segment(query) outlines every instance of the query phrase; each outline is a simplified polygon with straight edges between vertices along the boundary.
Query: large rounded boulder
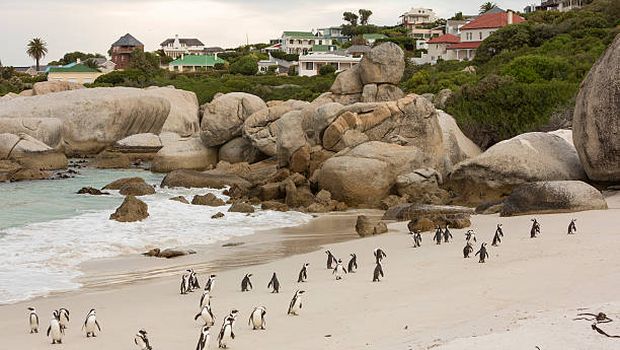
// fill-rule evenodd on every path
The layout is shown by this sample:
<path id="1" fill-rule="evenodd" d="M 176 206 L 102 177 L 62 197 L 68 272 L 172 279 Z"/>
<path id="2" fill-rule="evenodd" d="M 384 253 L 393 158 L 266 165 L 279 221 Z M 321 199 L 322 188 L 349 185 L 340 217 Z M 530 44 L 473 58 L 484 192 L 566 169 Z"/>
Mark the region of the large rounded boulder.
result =
<path id="1" fill-rule="evenodd" d="M 235 92 L 218 96 L 211 102 L 202 106 L 201 137 L 204 144 L 209 147 L 222 145 L 236 137 L 241 136 L 244 123 L 248 117 L 260 110 L 268 107 L 261 98 L 251 94 Z"/>
<path id="2" fill-rule="evenodd" d="M 38 140 L 26 134 L 16 134 L 0 133 L 0 159 L 5 160 L 9 160 L 18 164 L 24 168 L 40 170 L 46 170 L 63 169 L 67 167 L 68 161 L 64 154 L 55 150 Z"/>
<path id="3" fill-rule="evenodd" d="M 438 109 L 437 113 L 438 119 L 443 135 L 443 141 L 444 151 L 450 163 L 450 167 L 463 161 L 477 156 L 482 153 L 481 149 L 472 141 L 464 135 L 458 126 L 454 118 L 450 115 Z"/>
<path id="4" fill-rule="evenodd" d="M 391 42 L 386 42 L 375 47 L 367 54 L 363 58 L 360 64 L 360 77 L 363 84 L 389 84 L 398 85 L 403 75 L 405 64 L 405 59 L 403 50 L 397 45 Z"/>
<path id="5" fill-rule="evenodd" d="M 206 147 L 201 141 L 200 137 L 191 137 L 187 138 L 182 138 L 168 141 L 162 140 L 163 146 L 155 155 L 151 165 L 151 171 L 156 172 L 165 173 L 180 169 L 202 170 L 207 169 L 216 165 L 218 160 L 218 150 L 214 148 Z"/>
<path id="6" fill-rule="evenodd" d="M 594 65 L 582 83 L 581 88 L 577 96 L 573 119 L 573 133 L 574 143 L 584 168 L 589 178 L 596 181 L 615 182 L 620 181 L 620 35 L 617 35 L 614 41 L 603 55 Z"/>
<path id="7" fill-rule="evenodd" d="M 189 136 L 198 134 L 200 130 L 199 113 L 199 106 L 196 94 L 193 92 L 182 90 L 170 86 L 168 87 L 150 87 L 146 89 L 149 94 L 166 99 L 170 104 L 170 111 L 162 128 L 161 132 L 170 132 L 178 134 L 182 136 Z"/>
<path id="8" fill-rule="evenodd" d="M 229 163 L 239 163 L 243 162 L 252 163 L 259 161 L 263 156 L 261 152 L 256 148 L 252 144 L 249 140 L 243 137 L 238 137 L 221 146 L 219 150 L 219 160 L 228 162 Z"/>
<path id="9" fill-rule="evenodd" d="M 0 132 L 4 133 L 19 134 L 21 133 L 26 134 L 44 143 L 50 147 L 57 150 L 61 150 L 63 145 L 63 122 L 57 118 L 0 118 Z"/>
<path id="10" fill-rule="evenodd" d="M 45 81 L 41 82 L 38 82 L 33 85 L 32 91 L 33 95 L 42 95 L 59 92 L 72 90 L 85 89 L 83 85 L 77 83 L 62 81 Z"/>

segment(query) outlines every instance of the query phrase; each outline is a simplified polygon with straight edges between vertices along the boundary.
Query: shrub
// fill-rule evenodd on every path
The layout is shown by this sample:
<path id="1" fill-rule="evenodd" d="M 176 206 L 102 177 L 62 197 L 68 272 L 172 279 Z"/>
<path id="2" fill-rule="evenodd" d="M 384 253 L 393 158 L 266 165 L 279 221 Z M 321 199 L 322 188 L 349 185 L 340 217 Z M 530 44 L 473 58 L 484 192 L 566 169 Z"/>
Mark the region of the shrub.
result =
<path id="1" fill-rule="evenodd" d="M 319 70 L 319 74 L 322 76 L 333 74 L 336 72 L 336 67 L 330 64 L 326 64 L 326 65 L 321 66 Z"/>
<path id="2" fill-rule="evenodd" d="M 235 62 L 230 65 L 230 71 L 232 74 L 251 75 L 255 75 L 258 71 L 258 67 L 257 60 L 253 57 L 248 55 L 240 58 Z"/>
<path id="3" fill-rule="evenodd" d="M 502 74 L 514 77 L 517 82 L 528 83 L 557 79 L 566 80 L 569 75 L 570 69 L 570 65 L 566 59 L 558 57 L 552 57 L 537 55 L 527 55 L 516 58 L 503 68 Z"/>

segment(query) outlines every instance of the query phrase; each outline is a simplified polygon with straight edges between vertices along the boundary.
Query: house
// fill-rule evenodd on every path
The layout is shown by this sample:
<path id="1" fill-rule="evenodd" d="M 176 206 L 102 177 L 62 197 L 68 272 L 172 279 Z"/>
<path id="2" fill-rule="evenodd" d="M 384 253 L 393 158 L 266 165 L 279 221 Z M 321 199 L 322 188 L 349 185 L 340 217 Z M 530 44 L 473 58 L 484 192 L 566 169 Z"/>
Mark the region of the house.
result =
<path id="1" fill-rule="evenodd" d="M 333 44 L 338 43 L 342 44 L 348 41 L 349 41 L 349 37 L 342 34 L 342 27 L 329 27 L 327 28 L 322 28 L 317 30 L 318 34 L 326 39 L 331 39 Z"/>
<path id="2" fill-rule="evenodd" d="M 296 61 L 292 62 L 272 57 L 269 52 L 269 60 L 262 60 L 258 62 L 259 72 L 263 74 L 268 72 L 270 67 L 276 67 L 275 73 L 280 74 L 285 74 L 289 72 L 290 68 L 298 64 Z"/>
<path id="3" fill-rule="evenodd" d="M 174 36 L 176 37 L 167 39 L 160 44 L 161 49 L 167 57 L 175 59 L 185 55 L 212 55 L 224 52 L 224 50 L 220 47 L 206 47 L 198 38 L 181 38 L 177 35 Z"/>
<path id="4" fill-rule="evenodd" d="M 369 46 L 373 46 L 377 40 L 385 39 L 389 38 L 386 35 L 377 33 L 371 33 L 369 34 L 363 34 L 362 36 L 363 38 Z"/>
<path id="5" fill-rule="evenodd" d="M 427 53 L 428 61 L 427 63 L 435 64 L 439 59 L 446 60 L 455 59 L 450 56 L 454 51 L 448 51 L 449 46 L 460 42 L 460 38 L 458 36 L 451 34 L 444 34 L 444 35 L 430 39 L 427 43 Z"/>
<path id="6" fill-rule="evenodd" d="M 352 45 L 352 46 L 346 49 L 345 54 L 348 55 L 355 57 L 361 57 L 371 51 L 371 47 L 366 45 Z"/>
<path id="7" fill-rule="evenodd" d="M 116 64 L 110 60 L 101 57 L 99 58 L 91 58 L 84 61 L 87 62 L 92 62 L 96 65 L 98 70 L 104 73 L 108 73 L 115 70 Z"/>
<path id="8" fill-rule="evenodd" d="M 48 72 L 47 81 L 59 81 L 83 84 L 93 83 L 100 76 L 105 74 L 96 69 L 91 68 L 82 63 L 77 62 L 61 67 L 49 67 Z"/>
<path id="9" fill-rule="evenodd" d="M 220 58 L 215 55 L 187 55 L 177 59 L 169 63 L 168 68 L 170 71 L 177 72 L 189 72 L 204 71 L 208 68 L 214 68 L 216 64 L 225 64 L 228 62 Z"/>
<path id="10" fill-rule="evenodd" d="M 439 27 L 435 28 L 431 28 L 429 29 L 421 28 L 413 28 L 410 32 L 410 36 L 415 39 L 421 40 L 425 40 L 426 41 L 434 37 L 437 37 L 444 34 L 443 28 Z"/>
<path id="11" fill-rule="evenodd" d="M 47 65 L 40 65 L 38 71 L 36 70 L 36 66 L 22 66 L 14 67 L 12 68 L 16 71 L 15 72 L 27 74 L 31 76 L 37 76 L 35 75 L 45 74 L 48 67 Z"/>
<path id="12" fill-rule="evenodd" d="M 460 28 L 469 22 L 469 20 L 447 20 L 446 23 L 444 33 L 446 34 L 450 34 L 458 36 L 460 33 Z"/>
<path id="13" fill-rule="evenodd" d="M 131 60 L 131 56 L 133 52 L 137 50 L 144 51 L 144 45 L 139 41 L 128 33 L 112 44 L 111 49 L 111 61 L 116 65 L 115 68 L 118 69 L 124 69 L 128 67 Z"/>
<path id="14" fill-rule="evenodd" d="M 284 31 L 281 38 L 281 50 L 289 54 L 307 54 L 311 50 L 314 45 L 332 45 L 334 40 L 321 36 L 320 33 L 315 34 L 311 32 L 295 31 Z"/>
<path id="15" fill-rule="evenodd" d="M 584 0 L 545 0 L 547 1 L 542 1 L 540 6 L 535 7 L 536 10 L 548 11 L 552 10 L 556 11 L 565 12 L 575 9 L 583 7 L 586 1 Z"/>
<path id="16" fill-rule="evenodd" d="M 436 22 L 438 18 L 433 9 L 425 8 L 412 8 L 407 12 L 406 12 L 400 16 L 401 24 L 410 30 L 424 24 L 428 24 Z"/>
<path id="17" fill-rule="evenodd" d="M 298 72 L 299 76 L 314 76 L 318 75 L 321 67 L 325 65 L 332 65 L 336 68 L 336 72 L 340 72 L 350 68 L 357 64 L 361 61 L 361 57 L 355 57 L 347 55 L 343 52 L 331 52 L 327 53 L 312 53 L 299 56 L 299 67 Z"/>

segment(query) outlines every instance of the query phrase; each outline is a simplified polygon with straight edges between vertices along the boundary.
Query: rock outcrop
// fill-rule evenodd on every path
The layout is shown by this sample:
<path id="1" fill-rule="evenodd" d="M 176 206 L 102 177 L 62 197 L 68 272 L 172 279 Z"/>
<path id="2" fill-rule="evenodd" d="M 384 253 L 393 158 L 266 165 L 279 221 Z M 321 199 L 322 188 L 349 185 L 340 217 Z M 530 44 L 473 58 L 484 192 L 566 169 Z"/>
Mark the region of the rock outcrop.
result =
<path id="1" fill-rule="evenodd" d="M 374 47 L 369 53 L 365 55 L 359 65 L 359 70 L 361 82 L 365 85 L 370 84 L 387 84 L 398 85 L 402 78 L 405 66 L 405 62 L 404 53 L 399 46 L 391 42 L 386 42 Z"/>
<path id="2" fill-rule="evenodd" d="M 170 132 L 175 133 L 183 137 L 186 137 L 198 134 L 200 130 L 199 113 L 199 106 L 196 94 L 193 92 L 177 89 L 171 86 L 166 87 L 150 87 L 146 89 L 149 94 L 166 99 L 170 104 L 170 111 L 162 127 L 161 132 Z"/>
<path id="3" fill-rule="evenodd" d="M 215 207 L 223 206 L 226 204 L 225 201 L 217 197 L 213 194 L 209 193 L 205 195 L 195 195 L 192 200 L 190 204 L 197 205 L 201 205 Z"/>
<path id="4" fill-rule="evenodd" d="M 218 160 L 218 151 L 214 148 L 207 147 L 202 143 L 200 138 L 196 137 L 182 138 L 175 141 L 165 142 L 162 148 L 158 151 L 153 160 L 151 166 L 151 171 L 163 173 L 181 169 L 198 170 L 203 170 L 215 166 Z"/>
<path id="5" fill-rule="evenodd" d="M 242 163 L 240 162 L 254 163 L 264 158 L 263 154 L 256 148 L 253 145 L 249 140 L 243 137 L 236 137 L 220 147 L 219 152 L 219 160 L 231 163 Z"/>
<path id="6" fill-rule="evenodd" d="M 245 213 L 254 213 L 255 211 L 254 207 L 250 204 L 242 201 L 235 201 L 228 210 L 228 212 Z"/>
<path id="7" fill-rule="evenodd" d="M 62 151 L 63 142 L 63 124 L 61 120 L 56 118 L 0 118 L 0 133 L 21 134 L 21 133 L 26 134 L 44 143 L 48 146 L 55 150 Z"/>
<path id="8" fill-rule="evenodd" d="M 133 177 L 129 178 L 124 178 L 118 179 L 110 183 L 103 187 L 103 190 L 119 190 L 123 187 L 127 185 L 142 184 L 146 184 L 146 182 L 143 178 L 139 177 Z"/>
<path id="9" fill-rule="evenodd" d="M 61 81 L 45 81 L 41 82 L 38 82 L 33 85 L 32 91 L 33 95 L 42 95 L 59 92 L 72 90 L 85 89 L 83 85 L 76 83 Z"/>
<path id="10" fill-rule="evenodd" d="M 68 163 L 66 156 L 62 153 L 54 150 L 47 145 L 26 134 L 16 134 L 0 133 L 0 160 L 4 160 L 14 163 L 17 171 L 25 169 L 30 169 L 33 171 L 41 171 L 63 169 L 67 167 Z"/>
<path id="11" fill-rule="evenodd" d="M 598 181 L 613 182 L 620 182 L 620 35 L 617 35 L 614 41 L 603 55 L 594 65 L 582 83 L 577 98 L 572 123 L 574 143 L 585 171 L 590 179 Z"/>
<path id="12" fill-rule="evenodd" d="M 417 225 L 425 219 L 432 221 L 435 228 L 438 225 L 443 226 L 448 225 L 452 228 L 460 229 L 471 226 L 470 217 L 474 213 L 474 209 L 465 207 L 455 206 L 433 205 L 404 204 L 388 209 L 382 218 L 386 220 L 407 221 L 410 220 L 414 222 L 410 225 Z"/>
<path id="13" fill-rule="evenodd" d="M 151 160 L 155 157 L 156 153 L 163 147 L 160 136 L 150 133 L 132 135 L 116 142 L 113 146 L 109 147 L 104 151 L 98 154 L 93 165 L 98 168 L 128 168 L 133 164 Z"/>
<path id="14" fill-rule="evenodd" d="M 129 183 L 124 185 L 119 189 L 119 193 L 126 196 L 128 195 L 137 196 L 141 196 L 155 194 L 155 190 L 153 186 L 148 184 L 145 182 L 138 182 L 134 183 Z"/>
<path id="15" fill-rule="evenodd" d="M 130 196 L 126 196 L 123 202 L 120 207 L 116 209 L 115 213 L 111 214 L 110 220 L 114 220 L 120 222 L 130 222 L 141 221 L 145 219 L 149 216 L 148 209 L 148 205 L 144 202 L 140 200 L 133 196 L 129 195 Z"/>
<path id="16" fill-rule="evenodd" d="M 364 215 L 359 215 L 357 218 L 356 225 L 355 227 L 356 231 L 360 237 L 364 237 L 386 233 L 388 231 L 387 226 L 384 222 L 380 221 L 379 222 L 375 222 L 368 217 Z"/>
<path id="17" fill-rule="evenodd" d="M 448 171 L 455 165 L 463 161 L 477 156 L 482 153 L 481 149 L 472 141 L 463 134 L 453 117 L 446 113 L 438 109 L 437 113 L 439 124 L 443 134 L 443 141 L 444 151 L 447 157 L 450 162 Z"/>
<path id="18" fill-rule="evenodd" d="M 607 204 L 601 193 L 595 188 L 581 181 L 550 181 L 546 182 L 536 182 L 523 184 L 515 188 L 511 195 L 505 200 L 500 215 L 505 216 L 527 215 L 532 214 L 555 213 L 575 212 L 579 211 L 607 209 Z"/>

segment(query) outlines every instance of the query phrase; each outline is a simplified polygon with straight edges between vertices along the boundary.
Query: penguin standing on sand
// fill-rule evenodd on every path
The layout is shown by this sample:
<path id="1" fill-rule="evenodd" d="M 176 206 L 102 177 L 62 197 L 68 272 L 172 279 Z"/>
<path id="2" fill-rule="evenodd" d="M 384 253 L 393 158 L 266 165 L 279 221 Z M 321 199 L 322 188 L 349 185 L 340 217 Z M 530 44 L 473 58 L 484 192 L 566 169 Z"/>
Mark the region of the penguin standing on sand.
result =
<path id="1" fill-rule="evenodd" d="M 36 309 L 33 307 L 28 307 L 29 313 L 29 318 L 30 332 L 31 334 L 36 333 L 38 333 L 39 327 L 39 318 L 37 314 Z"/>
<path id="2" fill-rule="evenodd" d="M 206 350 L 208 349 L 208 345 L 210 341 L 210 327 L 206 326 L 203 326 L 197 345 L 196 350 Z"/>
<path id="3" fill-rule="evenodd" d="M 572 219 L 568 226 L 568 235 L 571 235 L 576 233 L 577 232 L 576 223 L 576 219 Z"/>
<path id="4" fill-rule="evenodd" d="M 467 242 L 465 248 L 464 246 L 463 252 L 464 258 L 469 258 L 469 256 L 473 251 L 474 250 L 470 242 Z"/>
<path id="5" fill-rule="evenodd" d="M 333 265 L 334 264 L 337 262 L 337 258 L 328 250 L 324 251 L 327 255 L 327 264 L 326 262 L 327 269 L 331 269 L 330 270 L 334 268 Z"/>
<path id="6" fill-rule="evenodd" d="M 497 246 L 499 242 L 500 244 L 501 242 L 501 237 L 503 237 L 504 236 L 502 228 L 502 224 L 498 224 L 496 229 L 492 243 L 492 246 Z"/>
<path id="7" fill-rule="evenodd" d="M 210 305 L 211 296 L 209 291 L 205 290 L 202 295 L 200 301 L 200 308 L 202 309 L 205 305 L 209 305 L 210 307 L 211 303 Z"/>
<path id="8" fill-rule="evenodd" d="M 305 263 L 299 273 L 298 278 L 298 283 L 305 282 L 307 279 L 308 278 L 307 273 L 307 269 L 310 264 L 309 263 Z"/>
<path id="9" fill-rule="evenodd" d="M 384 277 L 384 274 L 382 266 L 380 262 L 377 262 L 376 266 L 373 273 L 373 282 L 379 282 L 380 280 L 380 278 Z"/>
<path id="10" fill-rule="evenodd" d="M 52 344 L 62 344 L 62 338 L 64 335 L 64 329 L 60 323 L 61 316 L 59 310 L 55 310 L 53 313 L 53 317 L 50 321 L 50 324 L 47 330 L 47 336 L 52 338 Z"/>
<path id="11" fill-rule="evenodd" d="M 194 320 L 196 321 L 200 318 L 202 318 L 204 325 L 210 327 L 214 325 L 215 323 L 215 317 L 212 312 L 211 307 L 208 305 L 204 305 L 201 310 L 201 312 L 196 315 L 195 314 Z"/>
<path id="12" fill-rule="evenodd" d="M 436 231 L 433 239 L 436 243 L 436 245 L 441 245 L 442 240 L 443 232 L 440 226 L 438 225 L 436 229 Z"/>
<path id="13" fill-rule="evenodd" d="M 215 274 L 211 274 L 206 282 L 204 290 L 210 292 L 212 292 L 214 285 L 216 276 Z"/>
<path id="14" fill-rule="evenodd" d="M 298 316 L 302 308 L 302 300 L 301 295 L 306 292 L 303 290 L 298 290 L 294 295 L 289 305 L 288 311 L 287 314 L 289 315 L 293 315 Z"/>
<path id="15" fill-rule="evenodd" d="M 348 263 L 348 267 L 347 272 L 350 273 L 355 273 L 355 272 L 358 268 L 357 262 L 357 258 L 355 253 L 351 253 L 353 254 L 350 254 L 351 258 Z"/>
<path id="16" fill-rule="evenodd" d="M 258 306 L 260 307 L 255 307 L 251 314 L 250 315 L 248 322 L 248 324 L 252 326 L 254 331 L 255 330 L 259 329 L 263 330 L 265 329 L 266 321 L 265 322 L 266 308 L 263 306 Z"/>
<path id="17" fill-rule="evenodd" d="M 64 308 L 61 308 L 58 310 L 59 314 L 59 319 L 60 325 L 63 330 L 68 328 L 68 325 L 70 320 L 69 318 L 70 314 L 68 309 Z"/>
<path id="18" fill-rule="evenodd" d="M 227 318 L 222 326 L 218 336 L 218 348 L 227 348 L 228 346 L 235 337 L 233 330 L 233 324 L 234 320 L 233 319 L 229 319 Z"/>
<path id="19" fill-rule="evenodd" d="M 190 270 L 185 270 L 189 273 L 184 273 L 182 276 L 180 287 L 180 294 L 183 295 L 187 294 L 190 290 Z"/>
<path id="20" fill-rule="evenodd" d="M 453 239 L 453 237 L 449 229 L 448 225 L 446 225 L 445 230 L 443 232 L 444 241 L 445 243 L 449 243 L 450 239 Z"/>
<path id="21" fill-rule="evenodd" d="M 413 243 L 413 247 L 416 248 L 421 246 L 422 238 L 421 234 L 419 230 L 414 231 L 416 232 L 411 232 Z"/>
<path id="22" fill-rule="evenodd" d="M 536 238 L 539 233 L 540 235 L 540 225 L 537 220 L 536 218 L 532 219 L 532 225 L 530 233 L 530 238 Z"/>
<path id="23" fill-rule="evenodd" d="M 470 241 L 476 242 L 477 240 L 476 241 L 475 231 L 473 230 L 468 230 L 465 234 L 466 242 L 469 243 L 470 243 Z"/>
<path id="24" fill-rule="evenodd" d="M 380 248 L 376 248 L 373 252 L 373 254 L 375 257 L 377 263 L 380 263 L 383 259 L 387 257 L 386 253 Z"/>
<path id="25" fill-rule="evenodd" d="M 101 333 L 101 328 L 96 318 L 96 314 L 95 309 L 91 309 L 87 315 L 86 317 L 82 328 L 85 330 L 87 339 L 88 338 L 92 337 L 96 337 L 96 335 L 95 331 L 97 330 Z"/>
<path id="26" fill-rule="evenodd" d="M 253 275 L 251 274 L 246 274 L 241 283 L 241 291 L 244 292 L 250 291 L 253 287 L 252 282 L 251 284 L 250 277 Z"/>
<path id="27" fill-rule="evenodd" d="M 267 288 L 272 288 L 272 292 L 270 293 L 279 293 L 280 285 L 280 283 L 275 272 L 274 272 L 271 279 L 268 284 Z"/>
<path id="28" fill-rule="evenodd" d="M 152 348 L 149 342 L 146 330 L 140 329 L 134 338 L 134 342 L 139 349 L 142 350 L 152 350 Z"/>
<path id="29" fill-rule="evenodd" d="M 474 255 L 478 256 L 479 254 L 479 263 L 485 263 L 486 258 L 490 257 L 489 256 L 489 255 L 486 248 L 486 243 L 482 243 L 480 250 Z"/>
<path id="30" fill-rule="evenodd" d="M 347 271 L 342 264 L 342 260 L 340 259 L 339 259 L 333 271 L 333 274 L 335 274 L 336 280 L 340 280 L 344 277 L 342 276 L 347 273 Z"/>
<path id="31" fill-rule="evenodd" d="M 192 269 L 190 273 L 189 284 L 189 291 L 200 289 L 200 286 L 199 281 L 197 275 L 193 269 Z"/>

